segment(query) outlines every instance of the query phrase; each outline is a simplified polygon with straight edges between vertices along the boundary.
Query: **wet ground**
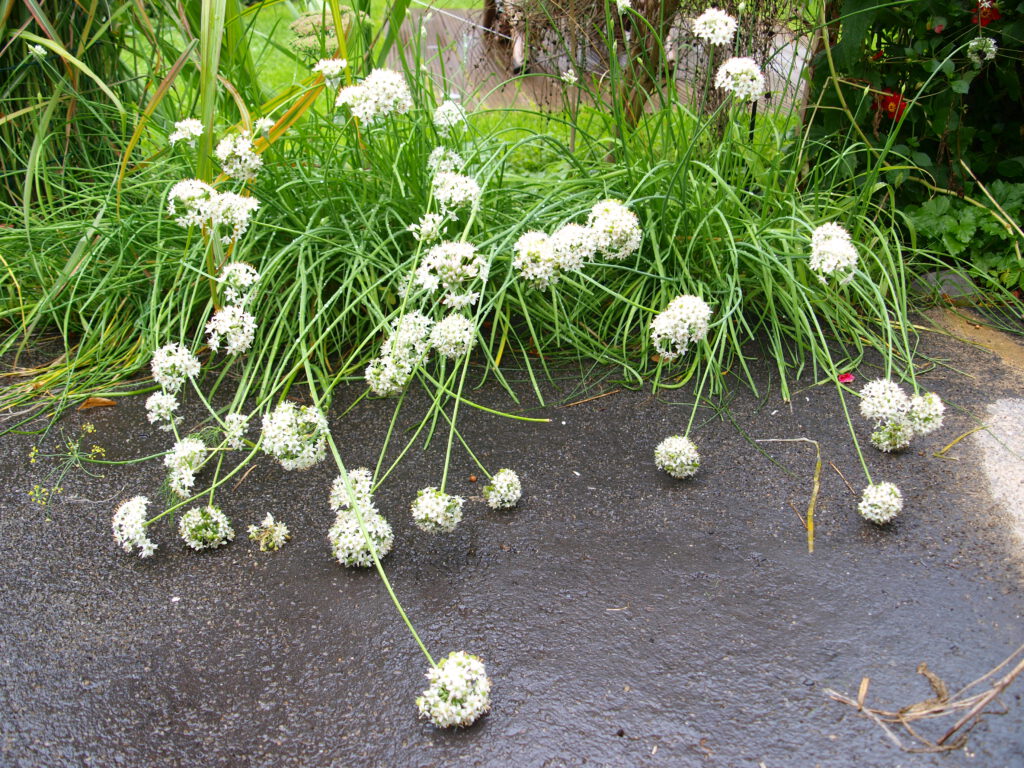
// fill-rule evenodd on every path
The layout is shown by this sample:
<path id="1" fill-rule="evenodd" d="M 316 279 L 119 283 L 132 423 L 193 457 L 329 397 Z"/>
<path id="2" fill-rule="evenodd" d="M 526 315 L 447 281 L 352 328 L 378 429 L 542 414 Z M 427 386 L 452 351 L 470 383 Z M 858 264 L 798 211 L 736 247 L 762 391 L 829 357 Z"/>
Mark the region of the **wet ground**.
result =
<path id="1" fill-rule="evenodd" d="M 572 370 L 558 386 L 561 398 L 529 413 L 552 418 L 546 425 L 511 422 L 466 408 L 463 435 L 488 467 L 512 466 L 523 478 L 525 497 L 512 513 L 492 512 L 480 501 L 473 463 L 457 450 L 448 490 L 468 496 L 466 517 L 454 534 L 431 537 L 413 528 L 407 507 L 418 488 L 438 482 L 443 439 L 413 451 L 377 497 L 396 532 L 395 550 L 384 562 L 397 592 L 435 657 L 460 648 L 484 657 L 494 684 L 492 713 L 470 729 L 445 733 L 417 720 L 413 698 L 425 687 L 425 664 L 374 572 L 348 571 L 329 559 L 327 493 L 334 472 L 325 464 L 305 473 L 285 473 L 264 456 L 234 491 L 218 497 L 240 537 L 222 550 L 198 554 L 185 549 L 168 526 L 156 532 L 157 554 L 146 561 L 119 551 L 110 537 L 110 514 L 117 501 L 139 493 L 155 496 L 162 474 L 158 461 L 134 467 L 106 467 L 102 478 L 75 472 L 63 479 L 64 492 L 46 509 L 28 502 L 27 493 L 53 463 L 27 461 L 32 436 L 7 436 L 0 441 L 0 468 L 7 492 L 0 501 L 0 730 L 0 764 L 7 766 L 788 766 L 1018 766 L 1024 764 L 1024 679 L 1003 694 L 1004 715 L 986 715 L 961 750 L 941 756 L 901 753 L 874 723 L 825 695 L 827 687 L 855 697 L 862 678 L 870 677 L 867 704 L 893 710 L 933 695 L 915 668 L 923 661 L 955 690 L 986 673 L 1024 642 L 1021 540 L 1012 536 L 1012 517 L 989 493 L 978 442 L 965 438 L 937 459 L 933 454 L 984 420 L 990 403 L 1020 397 L 1021 374 L 992 351 L 926 332 L 925 349 L 938 363 L 921 381 L 951 405 L 945 426 L 900 456 L 867 453 L 876 480 L 896 481 L 907 499 L 904 514 L 884 530 L 861 521 L 841 472 L 858 493 L 863 484 L 833 387 L 810 388 L 784 404 L 769 376 L 758 396 L 735 386 L 729 418 L 702 410 L 694 435 L 705 456 L 700 475 L 682 483 L 658 472 L 650 458 L 656 442 L 686 426 L 690 394 L 620 391 L 576 406 L 568 403 L 616 389 L 613 382 Z M 59 429 L 74 437 L 87 420 L 110 458 L 140 457 L 165 449 L 168 440 L 145 423 L 142 397 L 66 417 Z M 349 466 L 372 465 L 393 403 L 363 401 L 341 421 L 342 393 L 332 409 L 334 431 Z M 813 555 L 796 510 L 806 511 L 814 467 L 814 447 L 806 443 L 753 443 L 756 439 L 802 437 L 820 442 L 823 462 Z M 241 534 L 269 510 L 288 524 L 295 538 L 278 553 L 262 553 Z M 505 408 L 516 407 L 501 391 L 487 386 L 472 397 Z M 1003 435 L 1007 466 L 1020 459 L 1021 435 Z M 935 738 L 953 723 L 949 718 L 920 728 Z M 879 375 L 866 365 L 854 386 Z"/>

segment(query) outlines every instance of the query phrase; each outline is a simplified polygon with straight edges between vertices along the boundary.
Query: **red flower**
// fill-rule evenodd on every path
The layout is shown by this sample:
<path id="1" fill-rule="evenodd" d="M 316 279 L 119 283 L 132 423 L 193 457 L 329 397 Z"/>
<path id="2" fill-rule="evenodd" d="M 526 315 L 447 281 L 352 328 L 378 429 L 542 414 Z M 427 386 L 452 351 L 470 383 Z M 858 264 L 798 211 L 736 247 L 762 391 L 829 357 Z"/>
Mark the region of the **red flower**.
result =
<path id="1" fill-rule="evenodd" d="M 890 89 L 883 89 L 883 95 L 877 98 L 877 102 L 888 117 L 893 120 L 899 120 L 903 115 L 907 107 L 907 103 L 904 99 L 902 93 L 898 93 Z"/>
<path id="2" fill-rule="evenodd" d="M 855 378 L 854 374 L 850 373 L 842 373 L 837 378 L 838 382 L 842 384 L 847 384 L 853 382 Z"/>
<path id="3" fill-rule="evenodd" d="M 979 0 L 974 9 L 972 19 L 972 23 L 985 27 L 989 25 L 992 21 L 999 20 L 1001 15 L 995 2 L 983 0 Z"/>
<path id="4" fill-rule="evenodd" d="M 885 55 L 885 51 L 880 49 L 874 53 L 871 57 L 871 61 L 878 61 L 884 59 Z"/>

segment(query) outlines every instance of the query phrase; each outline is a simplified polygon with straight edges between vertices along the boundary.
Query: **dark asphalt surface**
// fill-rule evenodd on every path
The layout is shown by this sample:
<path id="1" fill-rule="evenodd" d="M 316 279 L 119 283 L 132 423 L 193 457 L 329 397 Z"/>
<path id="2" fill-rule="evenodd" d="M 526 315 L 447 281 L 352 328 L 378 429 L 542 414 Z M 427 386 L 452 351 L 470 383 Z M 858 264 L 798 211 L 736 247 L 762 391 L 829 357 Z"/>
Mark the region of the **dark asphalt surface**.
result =
<path id="1" fill-rule="evenodd" d="M 923 661 L 955 690 L 990 670 L 1024 641 L 1021 549 L 1009 535 L 1006 515 L 989 497 L 970 440 L 961 441 L 941 460 L 931 455 L 971 427 L 987 402 L 1021 393 L 990 354 L 929 334 L 927 352 L 976 378 L 939 365 L 921 381 L 950 404 L 945 426 L 901 456 L 867 453 L 876 480 L 894 480 L 907 498 L 903 515 L 886 530 L 864 523 L 836 465 L 859 492 L 863 484 L 833 387 L 812 387 L 783 404 L 768 377 L 759 397 L 736 387 L 728 420 L 706 409 L 693 436 L 705 457 L 699 476 L 680 483 L 657 471 L 650 456 L 658 440 L 684 428 L 692 397 L 684 392 L 622 392 L 571 407 L 546 407 L 551 424 L 516 423 L 464 408 L 464 436 L 491 471 L 511 465 L 523 479 L 524 499 L 512 513 L 491 512 L 477 497 L 454 534 L 431 537 L 414 528 L 407 510 L 417 488 L 438 482 L 443 439 L 413 452 L 376 497 L 397 535 L 386 568 L 407 611 L 436 657 L 460 648 L 484 657 L 494 684 L 492 713 L 466 731 L 441 732 L 417 719 L 414 698 L 425 686 L 426 665 L 374 573 L 345 570 L 329 558 L 325 532 L 334 518 L 325 501 L 334 472 L 326 463 L 306 473 L 286 473 L 264 456 L 236 490 L 217 499 L 235 523 L 236 542 L 210 553 L 192 553 L 165 526 L 154 534 L 160 549 L 148 561 L 122 553 L 111 540 L 110 513 L 123 497 L 157 494 L 161 464 L 105 468 L 102 479 L 72 472 L 51 508 L 32 505 L 26 494 L 49 466 L 29 463 L 30 435 L 0 439 L 0 468 L 7 492 L 0 501 L 0 764 L 17 768 L 79 766 L 766 766 L 972 766 L 994 768 L 1024 766 L 1024 679 L 1002 696 L 1006 714 L 986 716 L 963 748 L 947 755 L 902 754 L 871 721 L 825 696 L 827 686 L 855 697 L 862 676 L 872 678 L 867 703 L 894 710 L 932 695 L 916 668 Z M 110 459 L 149 455 L 170 444 L 145 422 L 141 397 L 66 417 L 47 445 L 91 422 Z M 365 401 L 332 426 L 348 466 L 373 465 L 393 404 Z M 751 439 L 799 437 L 820 441 L 823 457 L 815 552 L 809 555 L 795 507 L 805 510 L 814 466 L 814 447 L 799 442 L 752 445 Z M 295 538 L 278 553 L 261 553 L 243 534 L 269 510 L 289 524 Z M 448 490 L 479 497 L 470 459 L 457 450 Z M 581 391 L 568 377 L 563 404 L 613 388 L 606 380 Z M 471 397 L 505 408 L 515 407 L 504 393 L 488 387 Z M 953 722 L 921 726 L 934 738 Z M 878 374 L 865 365 L 855 387 Z"/>

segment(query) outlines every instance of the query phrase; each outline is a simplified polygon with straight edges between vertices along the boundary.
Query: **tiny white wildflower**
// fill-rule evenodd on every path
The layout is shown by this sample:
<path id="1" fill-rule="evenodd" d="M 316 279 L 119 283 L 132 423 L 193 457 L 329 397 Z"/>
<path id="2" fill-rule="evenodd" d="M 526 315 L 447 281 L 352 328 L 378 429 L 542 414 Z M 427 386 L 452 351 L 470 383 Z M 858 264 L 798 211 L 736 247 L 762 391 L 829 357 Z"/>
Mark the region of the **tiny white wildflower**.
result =
<path id="1" fill-rule="evenodd" d="M 693 21 L 693 29 L 695 36 L 713 45 L 726 45 L 732 42 L 738 25 L 737 20 L 726 12 L 715 7 L 710 7 Z"/>
<path id="2" fill-rule="evenodd" d="M 438 727 L 469 726 L 490 709 L 491 681 L 487 678 L 485 666 L 480 658 L 462 651 L 455 651 L 426 673 L 430 686 L 415 700 L 421 717 L 429 720 Z"/>
<path id="3" fill-rule="evenodd" d="M 250 313 L 238 306 L 228 305 L 217 311 L 209 321 L 206 327 L 209 348 L 214 351 L 219 350 L 223 340 L 225 354 L 242 354 L 251 347 L 256 329 L 255 318 Z"/>
<path id="4" fill-rule="evenodd" d="M 453 129 L 457 128 L 465 124 L 467 119 L 466 112 L 460 104 L 451 100 L 446 100 L 436 108 L 433 114 L 433 122 L 439 135 L 443 137 L 448 137 Z"/>
<path id="5" fill-rule="evenodd" d="M 247 131 L 243 131 L 237 135 L 226 137 L 219 142 L 215 150 L 215 154 L 225 174 L 239 181 L 250 181 L 256 178 L 257 173 L 263 164 L 262 158 L 256 153 L 255 148 Z"/>
<path id="6" fill-rule="evenodd" d="M 249 418 L 243 414 L 239 413 L 232 413 L 225 416 L 223 429 L 225 442 L 227 447 L 232 450 L 241 450 L 244 446 L 244 438 L 249 426 Z"/>
<path id="7" fill-rule="evenodd" d="M 668 306 L 651 321 L 651 337 L 657 353 L 666 360 L 673 360 L 685 354 L 690 344 L 704 339 L 709 329 L 709 322 L 712 312 L 709 306 L 700 298 L 692 295 L 681 295 L 672 300 Z"/>
<path id="8" fill-rule="evenodd" d="M 637 216 L 619 201 L 608 199 L 593 205 L 587 225 L 593 234 L 597 252 L 612 260 L 621 260 L 629 257 L 639 249 L 642 239 L 642 230 Z"/>
<path id="9" fill-rule="evenodd" d="M 200 373 L 200 364 L 198 358 L 180 343 L 170 343 L 156 350 L 153 354 L 151 362 L 151 367 L 153 378 L 162 388 L 166 392 L 174 394 L 179 391 L 186 378 L 195 378 Z"/>
<path id="10" fill-rule="evenodd" d="M 334 89 L 338 88 L 348 62 L 344 59 L 331 58 L 333 59 L 320 59 L 312 68 L 313 72 L 321 74 L 326 82 L 329 88 Z"/>
<path id="11" fill-rule="evenodd" d="M 257 119 L 254 124 L 253 128 L 254 134 L 260 135 L 265 138 L 269 138 L 269 134 L 276 122 L 273 118 L 265 116 Z"/>
<path id="12" fill-rule="evenodd" d="M 289 528 L 283 523 L 275 520 L 272 514 L 268 513 L 259 526 L 250 525 L 247 530 L 249 538 L 258 543 L 261 551 L 277 551 L 291 538 Z"/>
<path id="13" fill-rule="evenodd" d="M 261 277 L 255 268 L 245 262 L 231 262 L 223 267 L 217 279 L 222 288 L 226 303 L 231 305 L 244 306 L 249 303 L 252 297 L 251 289 L 257 284 Z"/>
<path id="14" fill-rule="evenodd" d="M 431 213 L 427 213 L 422 216 L 417 223 L 411 224 L 407 227 L 417 241 L 425 243 L 431 243 L 440 239 L 443 235 L 447 222 L 447 218 L 441 214 Z"/>
<path id="15" fill-rule="evenodd" d="M 145 529 L 147 510 L 149 499 L 144 496 L 136 496 L 121 503 L 114 512 L 112 520 L 113 535 L 116 542 L 126 552 L 130 552 L 138 546 L 140 557 L 144 558 L 152 555 L 157 547 L 148 537 Z"/>
<path id="16" fill-rule="evenodd" d="M 427 487 L 419 491 L 411 509 L 414 522 L 418 527 L 428 533 L 449 532 L 453 531 L 462 518 L 463 497 L 446 494 L 435 487 Z"/>
<path id="17" fill-rule="evenodd" d="M 310 405 L 299 406 L 289 401 L 283 401 L 272 411 L 262 416 L 262 447 L 265 452 L 277 459 L 285 470 L 305 470 L 322 461 L 326 454 L 326 436 L 328 429 L 327 419 L 318 407 Z"/>
<path id="18" fill-rule="evenodd" d="M 44 60 L 48 54 L 47 48 L 39 44 L 30 44 L 28 47 L 29 54 L 34 58 L 40 61 Z"/>
<path id="19" fill-rule="evenodd" d="M 410 92 L 402 74 L 388 69 L 374 69 L 361 84 L 341 88 L 336 101 L 336 106 L 348 106 L 353 116 L 361 122 L 368 126 L 395 113 L 404 114 L 412 108 L 412 100 Z"/>
<path id="20" fill-rule="evenodd" d="M 631 0 L 615 0 L 616 7 L 617 11 L 620 15 L 624 13 L 628 10 L 632 8 Z"/>
<path id="21" fill-rule="evenodd" d="M 578 82 L 578 77 L 574 69 L 570 67 L 564 71 L 561 75 L 561 80 L 567 84 L 572 85 Z"/>
<path id="22" fill-rule="evenodd" d="M 189 510 L 179 519 L 179 534 L 185 543 L 194 550 L 214 549 L 227 544 L 234 539 L 235 534 L 229 520 L 219 507 L 213 505 L 209 505 L 204 508 L 196 507 Z"/>
<path id="23" fill-rule="evenodd" d="M 431 332 L 430 339 L 431 346 L 441 355 L 450 359 L 460 358 L 468 353 L 476 343 L 476 327 L 472 320 L 458 314 L 450 314 L 434 326 Z"/>
<path id="24" fill-rule="evenodd" d="M 589 227 L 578 224 L 570 223 L 562 226 L 551 235 L 549 242 L 553 257 L 560 270 L 564 272 L 581 270 L 584 265 L 595 257 L 597 246 L 597 239 L 593 230 Z"/>
<path id="25" fill-rule="evenodd" d="M 979 37 L 969 41 L 967 49 L 967 56 L 976 68 L 981 68 L 983 61 L 993 60 L 996 56 L 998 48 L 996 41 L 992 38 L 984 37 Z"/>
<path id="26" fill-rule="evenodd" d="M 764 93 L 766 87 L 764 77 L 757 65 L 752 59 L 744 57 L 733 57 L 724 62 L 717 71 L 715 79 L 715 86 L 732 94 L 740 101 L 752 101 L 760 98 Z"/>
<path id="27" fill-rule="evenodd" d="M 522 489 L 519 477 L 512 469 L 504 468 L 493 475 L 489 484 L 484 487 L 482 493 L 488 505 L 493 509 L 508 509 L 514 507 L 521 497 Z"/>
<path id="28" fill-rule="evenodd" d="M 203 132 L 203 125 L 200 120 L 192 118 L 188 118 L 177 122 L 174 125 L 175 130 L 168 137 L 169 144 L 173 145 L 180 141 L 186 141 L 190 147 L 195 148 L 197 138 L 201 136 Z"/>
<path id="29" fill-rule="evenodd" d="M 148 422 L 157 424 L 161 430 L 170 431 L 175 423 L 181 419 L 173 414 L 179 406 L 178 399 L 172 393 L 161 391 L 151 394 L 145 404 Z"/>
<path id="30" fill-rule="evenodd" d="M 698 471 L 700 464 L 700 455 L 694 443 L 686 437 L 679 435 L 666 438 L 654 449 L 655 464 L 661 469 L 677 479 L 685 479 L 694 475 Z"/>
<path id="31" fill-rule="evenodd" d="M 462 169 L 465 164 L 463 158 L 457 153 L 443 146 L 439 146 L 430 152 L 427 162 L 427 167 L 428 171 L 432 176 L 442 172 L 456 173 Z"/>
<path id="32" fill-rule="evenodd" d="M 858 508 L 859 513 L 866 519 L 873 523 L 881 525 L 889 522 L 902 511 L 903 501 L 902 495 L 897 486 L 888 482 L 884 482 L 876 484 L 868 485 L 864 490 Z"/>

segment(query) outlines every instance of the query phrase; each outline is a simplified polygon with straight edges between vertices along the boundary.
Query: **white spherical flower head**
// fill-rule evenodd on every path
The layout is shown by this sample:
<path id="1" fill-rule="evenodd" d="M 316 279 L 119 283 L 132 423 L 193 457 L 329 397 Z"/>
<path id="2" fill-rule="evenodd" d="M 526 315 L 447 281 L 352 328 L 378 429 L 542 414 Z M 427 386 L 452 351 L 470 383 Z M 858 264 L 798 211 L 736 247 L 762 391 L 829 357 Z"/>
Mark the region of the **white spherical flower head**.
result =
<path id="1" fill-rule="evenodd" d="M 974 66 L 979 69 L 982 65 L 983 61 L 993 60 L 996 56 L 998 48 L 996 41 L 992 38 L 984 37 L 979 37 L 969 41 L 967 49 L 967 56 Z"/>
<path id="2" fill-rule="evenodd" d="M 809 261 L 810 268 L 818 274 L 819 280 L 823 283 L 827 282 L 826 276 L 839 274 L 843 275 L 840 282 L 844 284 L 852 280 L 858 259 L 858 253 L 848 232 L 841 225 L 829 222 L 820 226 L 813 232 L 811 240 L 811 255 Z"/>
<path id="3" fill-rule="evenodd" d="M 185 228 L 192 226 L 208 226 L 211 213 L 212 200 L 218 195 L 213 187 L 206 183 L 197 179 L 185 179 L 174 184 L 168 194 L 168 214 L 175 217 L 176 224 Z"/>
<path id="4" fill-rule="evenodd" d="M 169 484 L 173 492 L 182 497 L 188 496 L 195 480 L 195 473 L 201 469 L 206 459 L 207 447 L 203 441 L 197 438 L 187 437 L 175 443 L 171 450 L 164 458 L 164 464 L 170 470 L 169 477 Z"/>
<path id="5" fill-rule="evenodd" d="M 522 491 L 520 479 L 513 470 L 506 468 L 500 470 L 491 478 L 491 482 L 483 488 L 483 495 L 488 505 L 493 509 L 508 509 L 514 507 L 521 497 Z"/>
<path id="6" fill-rule="evenodd" d="M 453 531 L 462 518 L 462 508 L 464 501 L 462 497 L 443 493 L 435 487 L 420 489 L 411 509 L 414 522 L 421 529 L 428 533 L 449 532 Z"/>
<path id="7" fill-rule="evenodd" d="M 226 303 L 240 306 L 244 306 L 250 302 L 252 297 L 252 290 L 260 279 L 260 275 L 255 268 L 245 262 L 233 262 L 224 266 L 218 278 L 218 282 L 222 287 Z"/>
<path id="8" fill-rule="evenodd" d="M 745 57 L 733 57 L 723 63 L 716 73 L 715 86 L 730 93 L 740 101 L 751 101 L 759 99 L 764 93 L 766 88 L 764 77 L 757 65 L 752 59 Z"/>
<path id="9" fill-rule="evenodd" d="M 216 505 L 209 505 L 204 508 L 198 507 L 188 510 L 179 520 L 179 534 L 187 546 L 197 551 L 217 548 L 226 544 L 234 539 L 235 533 L 226 515 Z"/>
<path id="10" fill-rule="evenodd" d="M 477 182 L 469 176 L 453 172 L 439 171 L 434 176 L 432 182 L 432 195 L 438 203 L 442 212 L 454 211 L 464 207 L 477 205 L 481 195 L 481 190 Z"/>
<path id="11" fill-rule="evenodd" d="M 160 348 L 154 352 L 151 362 L 151 367 L 153 378 L 162 388 L 166 392 L 173 394 L 179 391 L 186 378 L 194 378 L 199 374 L 200 366 L 199 359 L 179 343 L 171 343 Z"/>
<path id="12" fill-rule="evenodd" d="M 384 69 L 374 69 L 361 84 L 342 88 L 339 92 L 336 102 L 336 106 L 347 106 L 355 118 L 368 126 L 382 120 L 395 113 L 404 114 L 412 108 L 412 98 L 403 75 L 392 70 Z"/>
<path id="13" fill-rule="evenodd" d="M 143 558 L 151 556 L 157 547 L 147 536 L 145 526 L 149 499 L 144 496 L 137 496 L 123 502 L 118 506 L 113 515 L 112 524 L 114 538 L 124 551 L 130 553 L 134 548 L 139 548 L 139 556 Z"/>
<path id="14" fill-rule="evenodd" d="M 373 550 L 380 560 L 390 552 L 393 545 L 393 534 L 391 526 L 383 516 L 374 511 L 361 511 L 363 522 L 366 532 L 365 537 L 356 515 L 343 513 L 338 515 L 328 534 L 332 556 L 341 564 L 348 567 L 370 567 L 374 565 Z M 372 544 L 368 543 L 367 536 Z"/>
<path id="15" fill-rule="evenodd" d="M 433 322 L 417 310 L 404 315 L 393 323 L 393 331 L 382 347 L 380 355 L 368 365 L 365 374 L 366 379 L 371 389 L 376 395 L 385 397 L 400 393 L 411 379 L 416 369 L 426 358 L 430 350 L 429 337 Z"/>
<path id="16" fill-rule="evenodd" d="M 693 21 L 693 30 L 695 36 L 713 45 L 726 45 L 732 42 L 738 25 L 737 20 L 726 12 L 711 6 Z"/>
<path id="17" fill-rule="evenodd" d="M 238 306 L 228 305 L 217 311 L 207 324 L 206 329 L 209 347 L 214 351 L 219 350 L 223 341 L 225 354 L 242 354 L 251 347 L 256 329 L 255 319 L 250 313 Z"/>
<path id="18" fill-rule="evenodd" d="M 330 58 L 332 59 L 321 59 L 312 67 L 312 71 L 322 75 L 329 87 L 333 89 L 338 87 L 343 76 L 348 62 L 344 59 Z"/>
<path id="19" fill-rule="evenodd" d="M 450 314 L 434 326 L 430 336 L 430 344 L 438 353 L 447 358 L 454 359 L 462 357 L 470 352 L 476 341 L 476 326 L 470 319 L 458 314 Z"/>
<path id="20" fill-rule="evenodd" d="M 262 417 L 262 446 L 264 451 L 278 460 L 285 470 L 305 470 L 322 461 L 326 454 L 327 419 L 317 406 L 297 406 L 294 402 L 286 401 L 281 403 L 271 412 Z"/>
<path id="21" fill-rule="evenodd" d="M 248 228 L 251 218 L 260 205 L 257 199 L 230 192 L 216 193 L 209 203 L 209 223 L 211 228 L 225 227 L 231 231 L 220 237 L 222 243 L 227 244 L 241 236 Z"/>
<path id="22" fill-rule="evenodd" d="M 467 119 L 466 112 L 460 104 L 451 100 L 446 100 L 435 109 L 433 116 L 433 122 L 439 134 L 443 137 L 448 137 L 452 130 L 465 124 Z"/>
<path id="23" fill-rule="evenodd" d="M 677 435 L 666 438 L 654 449 L 655 464 L 661 469 L 677 479 L 685 479 L 694 475 L 698 471 L 700 463 L 700 455 L 694 443 L 686 437 Z"/>
<path id="24" fill-rule="evenodd" d="M 475 304 L 476 294 L 464 290 L 464 284 L 475 280 L 486 281 L 489 271 L 488 263 L 471 243 L 446 241 L 432 247 L 423 258 L 415 274 L 416 283 L 432 293 L 442 287 L 447 294 L 442 302 L 449 306 L 456 306 L 463 303 Z M 457 297 L 464 293 L 469 300 L 461 303 Z"/>
<path id="25" fill-rule="evenodd" d="M 618 200 L 606 200 L 598 203 L 593 207 L 587 224 L 593 235 L 597 252 L 607 258 L 613 260 L 621 260 L 629 257 L 639 249 L 642 239 L 642 230 L 637 216 Z"/>
<path id="26" fill-rule="evenodd" d="M 590 227 L 573 223 L 562 226 L 552 234 L 548 244 L 551 249 L 553 260 L 561 271 L 580 271 L 586 263 L 593 260 L 596 255 L 597 245 L 597 239 L 594 232 Z"/>
<path id="27" fill-rule="evenodd" d="M 256 120 L 253 125 L 254 133 L 262 136 L 265 138 L 269 138 L 269 134 L 275 124 L 275 120 L 270 117 L 261 117 Z"/>
<path id="28" fill-rule="evenodd" d="M 575 85 L 578 81 L 578 77 L 574 69 L 570 67 L 563 72 L 560 77 L 563 82 L 569 85 Z"/>
<path id="29" fill-rule="evenodd" d="M 440 239 L 443 235 L 448 221 L 446 217 L 440 214 L 432 213 L 427 213 L 422 216 L 417 223 L 411 224 L 406 228 L 411 232 L 416 240 L 423 243 L 432 243 Z"/>
<path id="30" fill-rule="evenodd" d="M 329 506 L 337 512 L 351 510 L 353 498 L 360 509 L 364 514 L 369 511 L 376 511 L 372 499 L 372 474 L 368 468 L 358 468 L 348 473 L 348 483 L 346 484 L 345 477 L 339 475 L 333 482 L 329 497 Z"/>
<path id="31" fill-rule="evenodd" d="M 886 482 L 866 486 L 864 490 L 858 508 L 859 513 L 867 520 L 879 525 L 886 524 L 896 517 L 902 509 L 903 503 L 902 495 L 896 485 Z"/>
<path id="32" fill-rule="evenodd" d="M 170 431 L 175 423 L 181 419 L 173 414 L 180 405 L 175 395 L 162 391 L 152 394 L 147 400 L 145 405 L 147 413 L 147 418 L 150 423 L 157 424 L 161 430 Z"/>
<path id="33" fill-rule="evenodd" d="M 528 231 L 519 237 L 514 247 L 515 254 L 512 261 L 513 268 L 517 270 L 520 276 L 534 288 L 542 290 L 558 282 L 559 277 L 558 266 L 550 241 L 550 237 L 545 233 L 537 231 Z"/>
<path id="34" fill-rule="evenodd" d="M 904 420 L 911 409 L 911 402 L 898 383 L 885 379 L 876 379 L 865 385 L 861 392 L 860 410 L 863 417 L 878 424 L 884 421 Z"/>
<path id="35" fill-rule="evenodd" d="M 915 434 L 914 428 L 908 419 L 902 417 L 881 423 L 873 432 L 870 439 L 872 445 L 882 452 L 889 453 L 904 450 L 909 446 Z"/>
<path id="36" fill-rule="evenodd" d="M 436 666 L 430 669 L 426 674 L 430 686 L 415 700 L 421 717 L 429 720 L 438 727 L 469 726 L 490 709 L 491 681 L 487 678 L 485 666 L 480 658 L 461 651 L 451 653 Z"/>
<path id="37" fill-rule="evenodd" d="M 190 147 L 196 147 L 196 139 L 202 135 L 203 131 L 203 125 L 201 121 L 197 119 L 189 118 L 176 122 L 174 125 L 175 130 L 169 135 L 168 140 L 171 146 L 181 141 L 186 141 Z"/>
<path id="38" fill-rule="evenodd" d="M 290 538 L 290 531 L 284 523 L 275 520 L 272 514 L 268 513 L 259 526 L 250 525 L 247 530 L 249 538 L 258 543 L 261 551 L 278 551 Z"/>
<path id="39" fill-rule="evenodd" d="M 945 407 L 940 397 L 936 393 L 932 392 L 921 395 L 916 395 L 911 398 L 911 404 L 908 419 L 916 435 L 926 435 L 936 430 L 942 426 Z"/>
<path id="40" fill-rule="evenodd" d="M 690 344 L 704 339 L 709 329 L 709 322 L 712 312 L 709 306 L 700 298 L 692 295 L 681 295 L 672 300 L 668 306 L 651 321 L 651 338 L 657 352 L 664 360 L 673 360 L 686 353 Z"/>
<path id="41" fill-rule="evenodd" d="M 427 167 L 428 171 L 432 176 L 442 172 L 452 173 L 456 173 L 462 169 L 465 164 L 463 158 L 457 153 L 442 146 L 437 146 L 430 154 L 427 161 Z"/>
<path id="42" fill-rule="evenodd" d="M 219 142 L 215 150 L 215 154 L 225 174 L 237 180 L 247 182 L 256 178 L 257 173 L 263 164 L 262 158 L 256 153 L 254 145 L 248 133 L 244 131 L 237 135 L 226 137 Z"/>
<path id="43" fill-rule="evenodd" d="M 244 446 L 244 440 L 249 424 L 249 418 L 243 414 L 239 413 L 232 413 L 224 416 L 224 423 L 223 427 L 224 439 L 228 448 L 232 450 L 241 450 Z"/>

